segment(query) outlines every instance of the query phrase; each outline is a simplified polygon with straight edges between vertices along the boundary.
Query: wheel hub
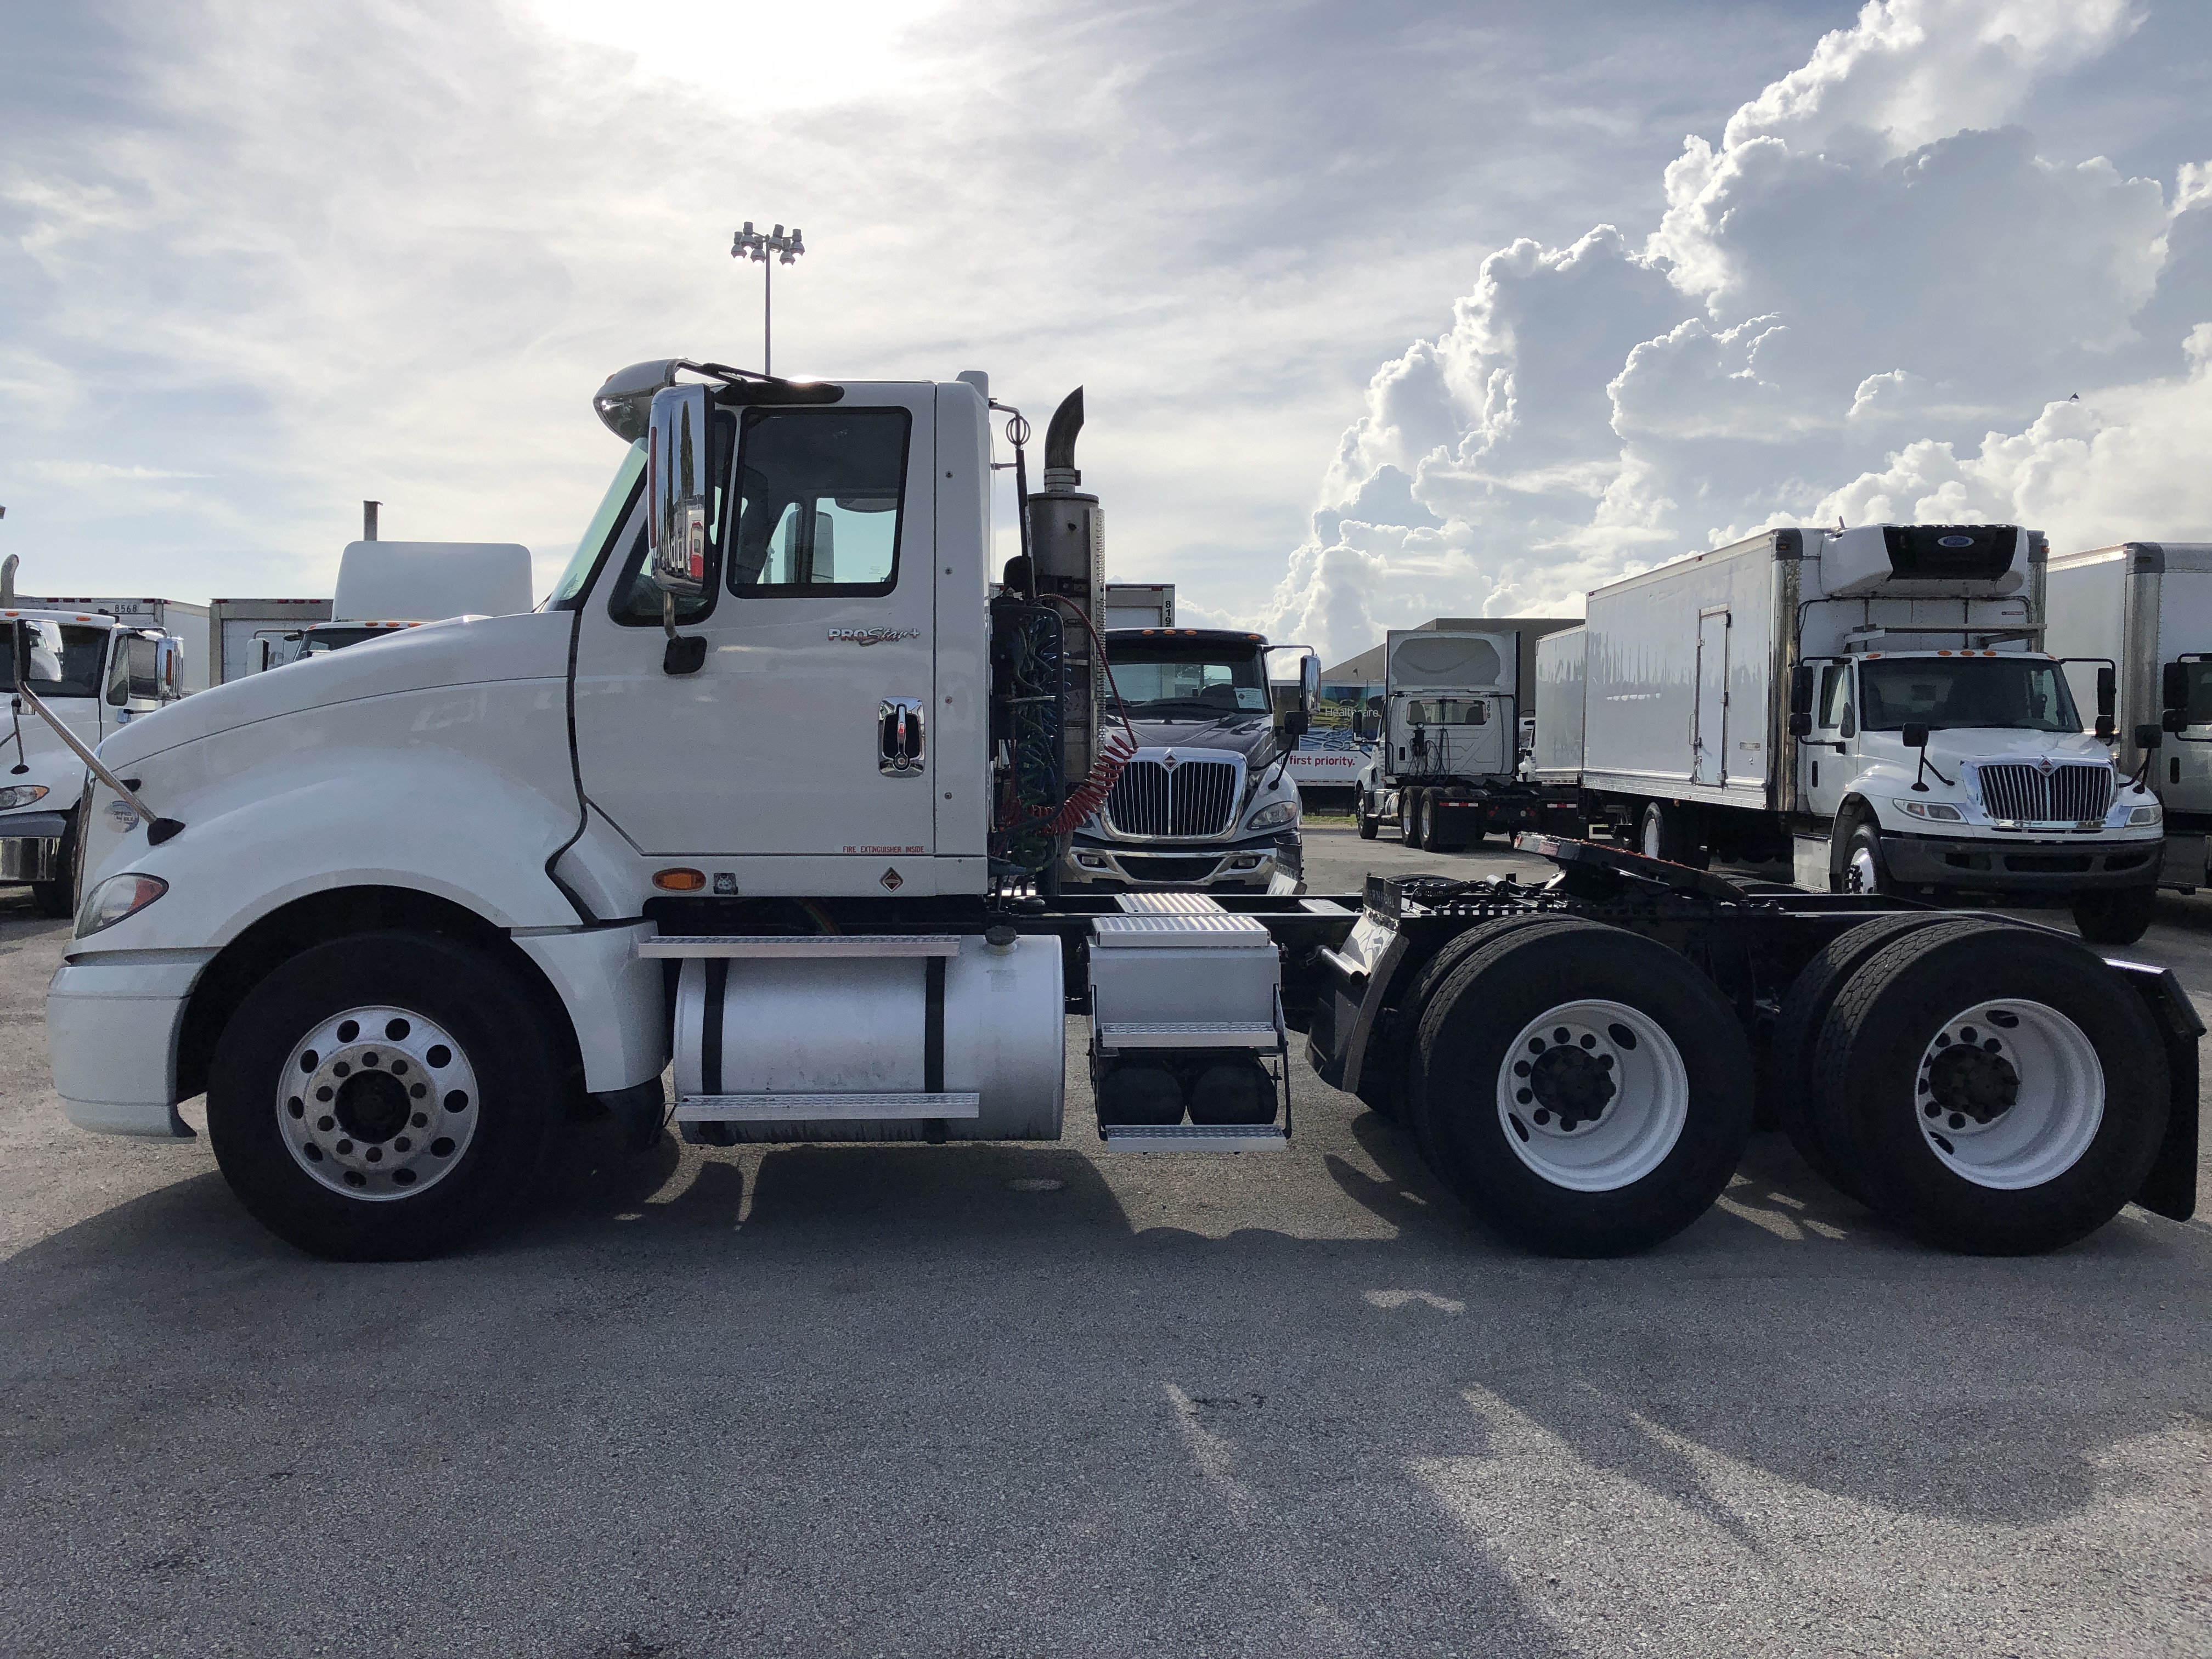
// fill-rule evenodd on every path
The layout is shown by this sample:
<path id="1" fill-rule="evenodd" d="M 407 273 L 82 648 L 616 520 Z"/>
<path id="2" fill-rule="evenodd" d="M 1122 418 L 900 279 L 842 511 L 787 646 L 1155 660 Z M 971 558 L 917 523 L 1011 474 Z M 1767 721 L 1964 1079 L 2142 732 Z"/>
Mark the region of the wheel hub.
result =
<path id="1" fill-rule="evenodd" d="M 281 1133 L 298 1165 L 319 1184 L 355 1199 L 386 1202 L 420 1194 L 456 1168 L 472 1139 L 479 1114 L 478 1082 L 466 1054 L 451 1034 L 421 1013 L 393 1006 L 354 1008 L 326 1018 L 295 1046 L 279 1079 L 275 1109 Z"/>
<path id="2" fill-rule="evenodd" d="M 1624 1004 L 1593 999 L 1558 1006 L 1522 1030 L 1501 1064 L 1497 1093 L 1499 1118 L 1516 1157 L 1547 1181 L 1573 1191 L 1609 1191 L 1632 1183 L 1656 1169 L 1672 1151 L 1687 1119 L 1686 1068 L 1673 1041 L 1649 1015 Z"/>
<path id="3" fill-rule="evenodd" d="M 2040 1003 L 2012 1000 L 1977 1006 L 1947 1020 L 1925 1047 L 1915 1075 L 1915 1116 L 1925 1140 L 1946 1167 L 1975 1184 L 1999 1190 L 2019 1190 L 2054 1178 L 2077 1162 L 2095 1135 L 2103 1114 L 2103 1070 L 2088 1036 L 2067 1016 Z"/>

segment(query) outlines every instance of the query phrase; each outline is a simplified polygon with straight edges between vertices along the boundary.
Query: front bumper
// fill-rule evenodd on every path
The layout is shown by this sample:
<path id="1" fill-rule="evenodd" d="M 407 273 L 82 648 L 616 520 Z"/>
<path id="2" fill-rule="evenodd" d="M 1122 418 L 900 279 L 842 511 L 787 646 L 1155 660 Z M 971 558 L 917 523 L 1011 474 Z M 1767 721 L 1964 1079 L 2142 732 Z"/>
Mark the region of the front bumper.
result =
<path id="1" fill-rule="evenodd" d="M 27 811 L 0 818 L 0 882 L 40 882 L 56 879 L 61 875 L 61 844 L 67 830 L 67 816 L 59 812 Z"/>
<path id="2" fill-rule="evenodd" d="M 1884 830 L 1881 848 L 1891 878 L 1897 883 L 2014 893 L 2063 893 L 2154 885 L 2159 878 L 2163 842 L 2156 838 L 2130 840 L 1929 836 Z"/>
<path id="3" fill-rule="evenodd" d="M 1279 877 L 1293 884 L 1303 877 L 1302 840 L 1293 833 L 1285 836 L 1272 835 L 1232 844 L 1115 843 L 1079 837 L 1073 842 L 1061 868 L 1061 885 L 1111 891 L 1170 888 L 1266 893 Z"/>
<path id="4" fill-rule="evenodd" d="M 88 1130 L 154 1137 L 190 1138 L 193 1133 L 174 1110 L 175 1060 L 184 1012 L 191 988 L 213 951 L 162 952 L 159 961 L 104 962 L 97 958 L 61 965 L 49 984 L 46 1025 L 55 1086 L 70 1121 Z"/>

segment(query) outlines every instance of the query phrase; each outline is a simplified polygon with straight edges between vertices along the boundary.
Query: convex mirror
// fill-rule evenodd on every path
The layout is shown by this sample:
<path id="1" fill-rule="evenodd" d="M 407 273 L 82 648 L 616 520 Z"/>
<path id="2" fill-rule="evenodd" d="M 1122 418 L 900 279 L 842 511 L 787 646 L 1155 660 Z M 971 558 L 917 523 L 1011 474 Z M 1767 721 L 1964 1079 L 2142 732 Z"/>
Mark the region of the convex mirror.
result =
<path id="1" fill-rule="evenodd" d="M 666 386 L 654 394 L 651 403 L 647 457 L 647 523 L 651 567 L 655 584 L 664 593 L 692 599 L 704 593 L 713 579 L 710 546 L 714 488 L 711 477 L 713 410 L 709 387 L 694 384 Z"/>

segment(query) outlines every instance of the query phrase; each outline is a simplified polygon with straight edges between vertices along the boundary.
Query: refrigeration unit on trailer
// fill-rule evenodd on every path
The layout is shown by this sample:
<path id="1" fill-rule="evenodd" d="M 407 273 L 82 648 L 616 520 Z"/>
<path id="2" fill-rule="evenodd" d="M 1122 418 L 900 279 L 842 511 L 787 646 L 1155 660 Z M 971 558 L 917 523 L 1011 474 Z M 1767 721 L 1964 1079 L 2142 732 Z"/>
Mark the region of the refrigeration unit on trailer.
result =
<path id="1" fill-rule="evenodd" d="M 2069 905 L 2084 936 L 2102 943 L 2130 943 L 2148 925 L 2161 835 L 2157 799 L 2115 763 L 2074 699 L 2063 663 L 2043 648 L 2045 551 L 2041 536 L 2008 526 L 1874 526 L 1842 530 L 1779 529 L 1610 585 L 1589 595 L 1581 776 L 1585 811 L 1625 829 L 1648 854 L 1684 862 L 1707 855 L 1788 864 L 1800 884 L 1844 891 L 1996 894 L 2013 902 Z M 2092 717 L 2111 721 L 2108 701 Z"/>
<path id="2" fill-rule="evenodd" d="M 1531 782 L 1522 775 L 1520 716 L 1525 702 L 1521 667 L 1529 629 L 1506 620 L 1490 629 L 1390 630 L 1385 640 L 1385 690 L 1378 731 L 1361 778 L 1355 808 L 1360 836 L 1372 840 L 1385 822 L 1395 822 L 1405 845 L 1443 852 L 1480 842 L 1487 833 L 1518 830 L 1568 828 L 1576 800 L 1572 790 Z"/>
<path id="3" fill-rule="evenodd" d="M 2053 556 L 2049 560 L 2049 649 L 2065 659 L 2077 702 L 2088 707 L 2118 691 L 2112 738 L 2118 770 L 2142 779 L 2158 799 L 2164 819 L 2160 884 L 2188 892 L 2212 884 L 2207 839 L 2212 838 L 2212 543 L 2134 542 Z"/>
<path id="4" fill-rule="evenodd" d="M 1696 1219 L 1731 1178 L 1752 1121 L 1757 1054 L 1807 1155 L 1905 1231 L 1954 1249 L 2034 1250 L 2081 1237 L 2133 1199 L 2173 1216 L 2194 1204 L 2198 1022 L 2169 974 L 2112 963 L 2051 931 L 1861 896 L 1807 895 L 1574 842 L 1532 842 L 1559 869 L 1545 884 L 1402 877 L 1340 898 L 1152 891 L 1053 897 L 1041 878 L 1130 763 L 1139 683 L 1103 708 L 1069 642 L 1091 635 L 1097 502 L 1076 492 L 1073 422 L 1054 419 L 1045 490 L 1024 495 L 1026 554 L 992 595 L 988 381 L 793 383 L 678 359 L 616 374 L 595 402 L 624 453 L 574 558 L 538 611 L 447 621 L 215 687 L 108 736 L 83 841 L 87 891 L 46 1007 L 56 1091 L 78 1124 L 127 1134 L 189 1136 L 179 1104 L 202 1094 L 215 1158 L 240 1201 L 283 1237 L 328 1256 L 394 1259 L 442 1250 L 507 1211 L 579 1117 L 611 1114 L 643 1148 L 674 1123 L 702 1143 L 1051 1141 L 1063 1134 L 1066 1017 L 1079 1014 L 1106 1152 L 1275 1151 L 1291 1139 L 1293 1032 L 1324 1078 L 1401 1122 L 1444 1182 L 1504 1237 L 1545 1251 L 1597 1255 L 1645 1247 Z M 40 627 L 16 627 L 9 642 L 30 680 L 58 667 Z"/>

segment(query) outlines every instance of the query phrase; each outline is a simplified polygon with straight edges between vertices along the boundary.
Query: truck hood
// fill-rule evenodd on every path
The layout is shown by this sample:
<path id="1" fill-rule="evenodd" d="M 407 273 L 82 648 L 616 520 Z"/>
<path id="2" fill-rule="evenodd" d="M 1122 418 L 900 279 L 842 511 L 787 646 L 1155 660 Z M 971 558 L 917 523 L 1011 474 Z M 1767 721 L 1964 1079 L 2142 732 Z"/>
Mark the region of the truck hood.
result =
<path id="1" fill-rule="evenodd" d="M 1210 720 L 1201 717 L 1170 720 L 1132 720 L 1140 748 L 1170 748 L 1179 750 L 1214 750 L 1242 754 L 1255 766 L 1274 756 L 1272 719 L 1269 715 L 1240 713 Z"/>
<path id="2" fill-rule="evenodd" d="M 1947 762 L 1968 761 L 1978 763 L 2031 763 L 2046 757 L 2055 762 L 2107 763 L 2112 758 L 2108 747 L 2088 734 L 2024 731 L 2008 728 L 1957 728 L 1931 732 L 1928 749 L 1929 759 L 1940 765 Z M 1901 754 L 1906 753 L 1900 736 L 1893 732 L 1869 734 L 1888 739 Z"/>
<path id="3" fill-rule="evenodd" d="M 405 692 L 518 679 L 564 678 L 573 615 L 556 611 L 453 619 L 424 625 L 212 687 L 130 723 L 105 740 L 98 750 L 104 763 L 119 769 L 198 738 L 315 708 Z"/>

